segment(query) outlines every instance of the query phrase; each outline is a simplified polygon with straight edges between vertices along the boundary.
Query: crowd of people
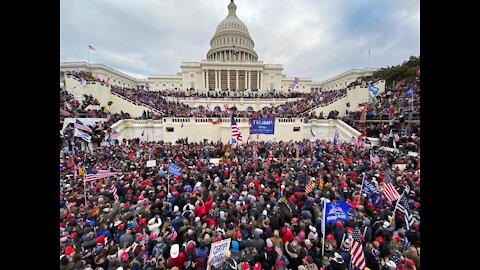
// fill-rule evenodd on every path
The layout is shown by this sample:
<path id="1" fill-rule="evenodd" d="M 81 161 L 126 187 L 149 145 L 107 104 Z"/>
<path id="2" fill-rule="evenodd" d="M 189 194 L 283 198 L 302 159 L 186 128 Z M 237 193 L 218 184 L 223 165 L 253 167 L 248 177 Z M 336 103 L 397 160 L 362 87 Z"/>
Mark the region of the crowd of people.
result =
<path id="1" fill-rule="evenodd" d="M 380 93 L 375 97 L 369 100 L 366 112 L 366 124 L 360 119 L 365 106 L 360 106 L 360 109 L 354 112 L 347 112 L 347 114 L 342 120 L 359 130 L 365 132 L 366 136 L 380 139 L 382 146 L 387 146 L 393 148 L 398 148 L 404 151 L 411 151 L 418 152 L 420 148 L 420 80 L 418 79 L 412 82 L 407 82 L 401 81 L 392 87 L 387 86 L 385 92 Z M 381 120 L 381 122 L 370 122 L 367 120 Z"/>
<path id="2" fill-rule="evenodd" d="M 199 93 L 192 89 L 183 91 L 179 91 L 176 89 L 169 90 L 168 89 L 159 91 L 163 96 L 175 97 L 180 98 L 186 98 L 190 97 L 195 98 L 233 98 L 256 99 L 258 98 L 263 99 L 271 99 L 276 98 L 280 99 L 289 98 L 304 98 L 306 95 L 306 93 L 295 92 L 290 90 L 290 89 L 285 93 L 282 92 L 280 93 L 275 90 L 266 92 L 248 91 L 209 91 L 205 93 Z"/>
<path id="3" fill-rule="evenodd" d="M 60 153 L 60 269 L 177 269 L 269 269 L 348 269 L 351 263 L 352 233 L 356 227 L 360 230 L 367 269 L 420 269 L 420 163 L 418 157 L 362 147 L 350 142 L 340 142 L 335 145 L 329 141 L 252 141 L 236 146 L 219 142 L 188 143 L 188 138 L 179 143 L 153 142 L 142 142 L 138 139 L 116 141 L 111 145 L 101 146 L 92 151 L 79 151 L 66 141 Z M 322 232 L 323 202 L 345 201 L 352 206 L 347 219 L 326 224 L 324 236 Z M 406 199 L 405 207 L 412 213 L 415 221 L 408 226 L 404 217 L 397 209 L 395 201 L 387 200 L 385 194 L 387 173 L 393 184 Z M 212 244 L 228 238 L 232 241 L 224 254 L 225 262 L 215 267 L 209 255 Z M 381 200 L 372 200 L 373 196 L 364 190 L 367 183 L 382 192 Z M 154 167 L 145 166 L 148 160 L 156 160 Z M 371 160 L 374 152 L 380 160 Z M 180 168 L 180 173 L 173 173 L 176 166 Z M 112 176 L 101 170 L 116 172 Z M 313 191 L 306 193 L 309 184 Z"/>
<path id="4" fill-rule="evenodd" d="M 128 99 L 135 104 L 145 104 L 160 111 L 160 117 L 229 117 L 231 113 L 230 109 L 234 110 L 238 117 L 276 117 L 287 118 L 298 117 L 299 113 L 315 107 L 321 104 L 327 104 L 346 95 L 346 89 L 300 94 L 298 100 L 286 102 L 277 106 L 267 106 L 257 111 L 250 110 L 240 111 L 234 106 L 228 109 L 218 107 L 213 109 L 209 106 L 201 106 L 197 108 L 185 104 L 178 101 L 169 101 L 165 99 L 166 91 L 160 92 L 148 91 L 144 89 L 137 90 L 116 86 L 112 86 L 112 92 L 116 93 Z"/>

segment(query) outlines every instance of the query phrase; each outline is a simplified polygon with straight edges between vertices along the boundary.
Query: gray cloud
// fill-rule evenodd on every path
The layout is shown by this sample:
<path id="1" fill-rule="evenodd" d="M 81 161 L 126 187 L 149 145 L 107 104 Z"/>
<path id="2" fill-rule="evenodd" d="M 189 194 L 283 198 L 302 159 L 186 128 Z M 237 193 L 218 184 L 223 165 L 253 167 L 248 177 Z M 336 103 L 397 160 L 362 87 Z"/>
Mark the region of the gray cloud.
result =
<path id="1" fill-rule="evenodd" d="M 314 80 L 321 81 L 352 68 L 363 68 L 369 66 L 381 67 L 400 64 L 411 55 L 420 55 L 420 0 L 371 0 L 367 1 L 349 0 L 237 0 L 237 15 L 246 24 L 255 43 L 255 48 L 260 60 L 270 64 L 283 64 L 285 74 L 289 76 L 309 76 Z M 227 14 L 228 0 L 62 0 L 60 12 L 60 61 L 87 61 L 101 63 L 136 77 L 146 77 L 153 74 L 175 74 L 180 71 L 180 62 L 185 61 L 199 61 L 205 58 L 217 25 Z M 88 45 L 94 46 L 96 51 L 88 51 Z"/>

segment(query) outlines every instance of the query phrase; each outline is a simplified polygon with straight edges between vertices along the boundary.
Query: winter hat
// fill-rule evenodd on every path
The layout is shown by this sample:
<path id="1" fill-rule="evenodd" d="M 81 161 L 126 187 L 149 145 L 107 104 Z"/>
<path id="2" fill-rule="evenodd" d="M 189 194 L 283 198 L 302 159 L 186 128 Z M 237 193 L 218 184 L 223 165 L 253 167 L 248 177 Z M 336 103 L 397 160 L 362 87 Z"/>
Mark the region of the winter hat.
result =
<path id="1" fill-rule="evenodd" d="M 244 262 L 242 265 L 242 269 L 247 270 L 251 267 L 250 266 L 248 262 Z"/>
<path id="2" fill-rule="evenodd" d="M 74 248 L 71 246 L 67 246 L 65 249 L 65 253 L 66 255 L 70 255 L 74 252 Z"/>
<path id="3" fill-rule="evenodd" d="M 233 241 L 232 244 L 232 249 L 236 251 L 240 250 L 239 249 L 239 243 L 237 241 Z"/>
<path id="4" fill-rule="evenodd" d="M 415 265 L 414 261 L 410 259 L 405 257 L 404 260 L 407 266 L 409 267 L 413 267 Z"/>
<path id="5" fill-rule="evenodd" d="M 262 268 L 261 264 L 258 262 L 256 262 L 253 268 L 253 270 L 261 270 Z"/>
<path id="6" fill-rule="evenodd" d="M 124 251 L 121 256 L 121 260 L 124 262 L 128 261 L 129 256 L 128 252 L 126 252 Z"/>
<path id="7" fill-rule="evenodd" d="M 100 244 L 104 244 L 105 235 L 101 234 L 103 235 L 100 235 L 100 236 L 96 238 L 96 243 Z"/>
<path id="8" fill-rule="evenodd" d="M 396 263 L 394 261 L 390 260 L 386 263 L 386 266 L 391 267 L 393 267 L 393 269 L 396 269 L 397 267 Z"/>
<path id="9" fill-rule="evenodd" d="M 376 237 L 375 240 L 379 242 L 381 244 L 382 244 L 386 241 L 380 236 Z"/>
<path id="10" fill-rule="evenodd" d="M 269 238 L 268 240 L 267 238 L 266 243 L 267 248 L 272 248 L 273 246 L 273 244 L 271 240 Z"/>

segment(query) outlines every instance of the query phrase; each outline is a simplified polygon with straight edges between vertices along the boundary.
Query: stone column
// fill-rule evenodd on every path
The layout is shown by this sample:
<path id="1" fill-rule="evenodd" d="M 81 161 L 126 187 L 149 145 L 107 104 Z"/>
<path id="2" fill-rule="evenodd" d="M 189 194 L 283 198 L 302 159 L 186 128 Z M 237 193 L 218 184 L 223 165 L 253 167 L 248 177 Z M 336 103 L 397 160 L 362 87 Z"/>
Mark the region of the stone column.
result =
<path id="1" fill-rule="evenodd" d="M 215 70 L 215 90 L 217 90 L 217 80 L 218 82 L 217 75 L 217 70 Z"/>
<path id="2" fill-rule="evenodd" d="M 248 84 L 249 82 L 247 89 L 253 90 L 251 88 L 251 69 L 248 73 Z"/>
<path id="3" fill-rule="evenodd" d="M 262 86 L 262 82 L 264 84 L 263 72 L 261 70 L 260 73 L 260 82 L 259 89 L 263 88 Z"/>
<path id="4" fill-rule="evenodd" d="M 259 85 L 260 77 L 259 78 L 260 74 L 259 73 L 261 72 L 257 71 L 257 89 L 259 89 Z"/>
<path id="5" fill-rule="evenodd" d="M 201 75 L 202 80 L 202 84 L 201 84 L 204 90 L 205 88 L 205 71 L 202 70 L 202 77 Z"/>
<path id="6" fill-rule="evenodd" d="M 208 91 L 210 87 L 209 86 L 209 79 L 208 74 L 209 70 L 204 71 L 206 72 L 206 90 Z"/>
<path id="7" fill-rule="evenodd" d="M 231 90 L 230 87 L 230 70 L 227 70 L 227 89 Z"/>
<path id="8" fill-rule="evenodd" d="M 238 70 L 236 70 L 236 89 L 240 88 L 239 87 L 238 72 Z"/>

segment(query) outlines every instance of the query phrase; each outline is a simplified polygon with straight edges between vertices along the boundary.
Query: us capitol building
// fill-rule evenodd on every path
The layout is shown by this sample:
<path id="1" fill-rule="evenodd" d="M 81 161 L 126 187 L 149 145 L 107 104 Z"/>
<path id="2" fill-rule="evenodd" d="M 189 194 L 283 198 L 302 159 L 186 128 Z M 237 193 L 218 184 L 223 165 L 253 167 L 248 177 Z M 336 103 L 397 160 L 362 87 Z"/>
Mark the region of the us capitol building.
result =
<path id="1" fill-rule="evenodd" d="M 91 64 L 84 62 L 60 62 L 60 80 L 64 80 L 65 73 L 77 70 L 91 72 L 101 80 L 107 81 L 111 84 L 134 88 L 140 88 L 148 84 L 151 91 L 156 91 L 168 89 L 176 89 L 183 91 L 188 88 L 192 88 L 200 92 L 213 91 L 231 91 L 236 90 L 257 91 L 261 92 L 274 90 L 281 93 L 285 93 L 289 90 L 297 92 L 309 92 L 344 88 L 359 77 L 371 75 L 377 68 L 353 69 L 322 82 L 315 82 L 309 77 L 288 77 L 282 73 L 283 69 L 282 64 L 266 64 L 258 59 L 258 55 L 254 48 L 255 44 L 244 22 L 240 20 L 236 14 L 237 7 L 233 0 L 228 4 L 228 15 L 218 25 L 210 43 L 211 47 L 206 54 L 206 58 L 198 62 L 184 62 L 180 65 L 181 71 L 175 75 L 152 75 L 145 79 L 138 79 L 102 64 Z M 296 78 L 298 79 L 294 89 L 290 89 Z"/>

